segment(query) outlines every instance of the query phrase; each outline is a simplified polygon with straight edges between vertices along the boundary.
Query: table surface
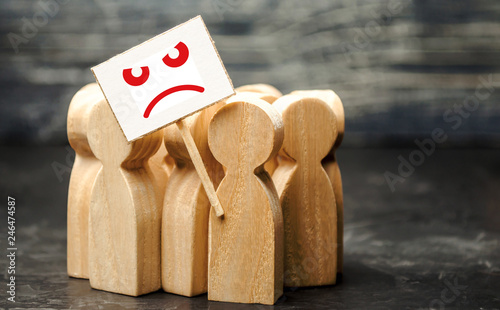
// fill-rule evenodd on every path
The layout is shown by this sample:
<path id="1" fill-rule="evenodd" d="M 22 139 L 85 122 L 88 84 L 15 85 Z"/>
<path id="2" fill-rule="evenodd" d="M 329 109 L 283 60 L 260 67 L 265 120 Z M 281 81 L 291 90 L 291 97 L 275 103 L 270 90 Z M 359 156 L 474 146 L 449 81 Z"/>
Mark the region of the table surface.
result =
<path id="1" fill-rule="evenodd" d="M 343 177 L 345 212 L 345 240 L 344 273 L 342 280 L 335 286 L 293 289 L 287 289 L 275 306 L 247 305 L 213 302 L 208 301 L 206 295 L 190 298 L 165 293 L 161 291 L 136 298 L 91 289 L 87 280 L 69 278 L 66 274 L 66 204 L 69 172 L 74 156 L 69 147 L 2 147 L 0 154 L 1 187 L 4 198 L 9 195 L 16 198 L 16 244 L 18 249 L 16 263 L 16 304 L 6 302 L 6 285 L 2 283 L 0 308 L 89 309 L 233 309 L 237 308 L 316 309 L 500 309 L 500 151 L 488 150 L 438 150 L 429 156 L 402 182 L 395 184 L 395 192 L 391 191 L 384 176 L 386 171 L 398 174 L 399 156 L 408 160 L 411 149 L 346 149 L 339 151 L 338 156 Z M 6 225 L 0 224 L 0 244 L 6 253 Z M 0 266 L 6 271 L 7 255 L 0 255 Z M 8 282 L 6 272 L 2 271 L 2 281 Z M 1 211 L 2 222 L 6 221 L 6 211 Z"/>

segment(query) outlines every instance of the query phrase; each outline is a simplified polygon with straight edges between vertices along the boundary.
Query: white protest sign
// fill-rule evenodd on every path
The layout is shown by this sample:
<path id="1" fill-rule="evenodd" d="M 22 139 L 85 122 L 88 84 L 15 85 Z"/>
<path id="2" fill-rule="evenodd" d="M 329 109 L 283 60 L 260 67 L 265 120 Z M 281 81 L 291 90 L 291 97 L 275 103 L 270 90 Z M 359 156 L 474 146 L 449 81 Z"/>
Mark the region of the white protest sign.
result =
<path id="1" fill-rule="evenodd" d="M 92 68 L 92 70 L 128 141 L 132 141 L 183 118 L 234 94 L 234 89 L 202 18 L 198 16 Z M 126 107 L 130 113 L 120 113 Z"/>

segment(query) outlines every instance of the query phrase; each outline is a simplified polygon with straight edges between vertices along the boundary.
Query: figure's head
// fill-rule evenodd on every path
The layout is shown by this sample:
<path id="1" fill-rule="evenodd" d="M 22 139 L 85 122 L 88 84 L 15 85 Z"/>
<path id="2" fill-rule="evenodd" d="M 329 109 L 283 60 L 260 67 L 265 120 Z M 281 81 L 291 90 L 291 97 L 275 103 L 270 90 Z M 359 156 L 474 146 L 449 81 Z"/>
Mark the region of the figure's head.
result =
<path id="1" fill-rule="evenodd" d="M 101 91 L 96 83 L 91 83 L 79 90 L 72 99 L 68 110 L 67 127 L 68 140 L 71 146 L 75 151 L 78 154 L 82 156 L 89 156 L 94 157 L 89 145 L 88 138 L 88 130 L 89 114 L 98 102 L 105 100 Z"/>
<path id="2" fill-rule="evenodd" d="M 103 99 L 96 103 L 95 107 L 89 112 L 88 136 L 88 140 L 90 147 L 97 158 L 107 167 L 120 167 L 132 169 L 144 166 L 144 162 L 156 152 L 160 146 L 162 139 L 162 131 L 158 131 L 145 136 L 130 143 L 126 139 L 107 102 Z"/>
<path id="3" fill-rule="evenodd" d="M 322 100 L 318 98 L 296 95 L 286 95 L 277 100 L 273 105 L 282 115 L 284 126 L 284 133 L 285 137 L 280 155 L 286 157 L 291 158 L 299 162 L 306 160 L 306 158 L 315 160 L 319 162 L 327 155 L 333 146 L 338 133 L 337 128 L 337 122 L 332 109 Z"/>
<path id="4" fill-rule="evenodd" d="M 210 148 L 215 158 L 224 166 L 231 170 L 237 167 L 244 167 L 252 171 L 256 168 L 260 167 L 271 158 L 274 157 L 279 150 L 283 141 L 283 124 L 279 112 L 268 103 L 247 93 L 242 93 L 229 98 L 226 105 L 221 108 L 216 112 L 211 121 L 209 127 L 208 139 Z"/>

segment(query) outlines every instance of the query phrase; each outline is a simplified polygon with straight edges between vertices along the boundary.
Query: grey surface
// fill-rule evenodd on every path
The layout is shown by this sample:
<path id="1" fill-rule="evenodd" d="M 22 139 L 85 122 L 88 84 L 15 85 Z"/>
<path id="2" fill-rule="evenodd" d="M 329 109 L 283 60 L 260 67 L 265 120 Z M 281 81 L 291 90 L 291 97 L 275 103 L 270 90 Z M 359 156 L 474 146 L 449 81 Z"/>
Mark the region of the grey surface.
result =
<path id="1" fill-rule="evenodd" d="M 413 138 L 427 137 L 434 128 L 439 127 L 449 130 L 450 137 L 446 144 L 463 147 L 500 147 L 500 93 L 497 89 L 500 81 L 500 4 L 494 0 L 448 0 L 426 1 L 392 0 L 279 1 L 205 0 L 162 1 L 104 0 L 59 1 L 58 12 L 41 23 L 34 35 L 27 34 L 27 42 L 19 45 L 16 52 L 9 40 L 9 33 L 21 35 L 25 19 L 31 21 L 42 12 L 39 0 L 1 0 L 0 8 L 0 143 L 19 144 L 66 144 L 66 114 L 70 99 L 78 89 L 94 80 L 89 68 L 198 14 L 204 18 L 235 86 L 257 82 L 273 84 L 286 93 L 298 89 L 330 88 L 338 92 L 346 108 L 347 128 L 351 135 L 344 145 L 348 146 L 413 145 Z M 488 98 L 480 100 L 478 107 L 454 130 L 442 115 L 455 105 L 462 105 L 468 96 L 474 96 L 480 78 L 491 75 L 495 85 Z"/>
<path id="2" fill-rule="evenodd" d="M 339 154 L 345 193 L 345 267 L 343 280 L 337 286 L 303 289 L 288 289 L 273 308 L 280 309 L 440 309 L 500 309 L 500 151 L 486 150 L 437 150 L 402 183 L 397 184 L 393 193 L 383 177 L 386 171 L 397 171 L 399 154 L 406 158 L 412 149 L 376 150 L 342 149 Z M 69 309 L 206 309 L 269 309 L 273 307 L 208 302 L 206 295 L 190 298 L 159 292 L 136 298 L 94 290 L 89 287 L 88 281 L 68 278 L 66 274 L 66 204 L 69 173 L 64 173 L 59 180 L 52 167 L 53 162 L 70 167 L 73 154 L 63 147 L 43 148 L 12 148 L 1 148 L 0 163 L 2 197 L 14 196 L 17 202 L 18 274 L 16 308 Z M 0 231 L 0 248 L 6 249 L 6 210 L 2 208 Z M 0 308 L 13 306 L 5 302 L 5 284 L 1 283 Z M 1 254 L 0 261 L 2 276 L 1 282 L 5 282 L 6 255 Z M 456 287 L 455 295 L 449 287 Z"/>

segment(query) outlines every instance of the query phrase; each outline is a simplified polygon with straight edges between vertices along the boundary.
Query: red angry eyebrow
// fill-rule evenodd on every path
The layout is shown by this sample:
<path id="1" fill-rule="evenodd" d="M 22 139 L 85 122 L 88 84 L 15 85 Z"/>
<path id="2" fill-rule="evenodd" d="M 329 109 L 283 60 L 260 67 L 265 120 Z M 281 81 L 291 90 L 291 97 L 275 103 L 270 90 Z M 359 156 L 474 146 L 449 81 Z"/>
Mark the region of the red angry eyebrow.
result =
<path id="1" fill-rule="evenodd" d="M 189 56 L 189 49 L 181 40 L 174 48 L 178 50 L 179 54 L 178 54 L 177 58 L 172 59 L 168 54 L 162 59 L 165 64 L 166 65 L 173 68 L 179 67 L 183 65 L 187 60 Z"/>

